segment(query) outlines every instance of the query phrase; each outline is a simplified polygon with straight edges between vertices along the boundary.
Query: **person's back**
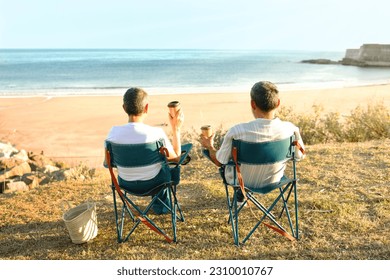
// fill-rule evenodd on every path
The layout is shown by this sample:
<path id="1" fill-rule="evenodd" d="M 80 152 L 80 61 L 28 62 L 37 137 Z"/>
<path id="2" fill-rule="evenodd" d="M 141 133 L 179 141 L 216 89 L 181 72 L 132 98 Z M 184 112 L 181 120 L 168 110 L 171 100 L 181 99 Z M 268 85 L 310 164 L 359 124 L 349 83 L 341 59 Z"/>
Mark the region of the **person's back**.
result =
<path id="1" fill-rule="evenodd" d="M 106 140 L 114 143 L 121 144 L 136 144 L 149 143 L 158 141 L 162 139 L 166 147 L 170 150 L 174 149 L 173 148 L 170 142 L 166 137 L 166 135 L 161 128 L 152 127 L 143 123 L 131 122 L 121 126 L 113 126 Z M 123 179 L 127 181 L 142 180 L 148 180 L 154 178 L 159 172 L 161 168 L 161 163 L 157 163 L 152 165 L 139 167 L 125 168 L 118 167 L 119 176 Z"/>
<path id="2" fill-rule="evenodd" d="M 149 108 L 147 92 L 139 88 L 129 88 L 123 97 L 123 108 L 128 116 L 128 123 L 124 125 L 112 127 L 106 139 L 108 141 L 118 144 L 136 144 L 149 143 L 163 140 L 165 148 L 167 148 L 169 154 L 168 161 L 179 161 L 181 152 L 180 129 L 183 123 L 184 114 L 179 110 L 175 116 L 169 115 L 169 121 L 172 128 L 172 133 L 173 141 L 171 143 L 164 131 L 160 128 L 152 127 L 148 125 L 144 124 L 144 120 L 147 116 Z M 162 169 L 161 163 L 157 163 L 152 165 L 137 167 L 117 167 L 118 173 L 118 180 L 121 186 L 131 189 L 138 192 L 145 191 L 149 188 L 162 183 L 166 181 L 166 170 Z M 153 208 L 156 213 L 167 213 L 166 209 L 156 203 Z M 167 192 L 164 192 L 161 198 L 163 201 L 168 202 Z"/>
<path id="3" fill-rule="evenodd" d="M 218 151 L 214 148 L 213 141 L 213 135 L 209 138 L 202 136 L 202 145 L 209 150 L 211 159 L 217 166 L 226 165 L 231 159 L 232 143 L 233 139 L 242 140 L 249 142 L 263 142 L 279 140 L 287 138 L 294 134 L 303 147 L 303 143 L 298 128 L 290 122 L 281 121 L 279 118 L 275 118 L 275 113 L 280 104 L 277 87 L 269 82 L 259 82 L 252 87 L 251 94 L 251 107 L 255 120 L 245 123 L 238 124 L 229 129 L 224 138 L 220 148 Z M 257 165 L 249 165 L 243 164 L 240 169 L 247 187 L 260 187 L 267 184 L 277 182 L 282 178 L 285 167 L 285 162 L 279 162 L 274 164 L 261 166 Z M 225 168 L 225 178 L 229 183 L 233 183 L 233 165 Z M 303 158 L 302 153 L 298 152 L 296 158 Z"/>
<path id="4" fill-rule="evenodd" d="M 221 162 L 227 163 L 231 158 L 230 154 L 232 148 L 231 144 L 233 139 L 256 143 L 263 142 L 269 142 L 288 138 L 298 132 L 298 128 L 291 123 L 282 121 L 277 118 L 272 120 L 262 119 L 260 118 L 250 122 L 237 125 L 231 128 L 224 137 L 224 142 L 229 143 L 230 144 L 222 145 L 217 154 L 217 159 Z M 245 185 L 248 187 L 260 187 L 272 183 L 279 182 L 284 173 L 286 160 L 272 164 L 262 165 L 254 165 L 242 164 L 240 168 L 243 178 L 245 178 Z M 230 166 L 225 168 L 225 177 L 228 182 L 233 183 L 233 170 L 234 166 Z"/>

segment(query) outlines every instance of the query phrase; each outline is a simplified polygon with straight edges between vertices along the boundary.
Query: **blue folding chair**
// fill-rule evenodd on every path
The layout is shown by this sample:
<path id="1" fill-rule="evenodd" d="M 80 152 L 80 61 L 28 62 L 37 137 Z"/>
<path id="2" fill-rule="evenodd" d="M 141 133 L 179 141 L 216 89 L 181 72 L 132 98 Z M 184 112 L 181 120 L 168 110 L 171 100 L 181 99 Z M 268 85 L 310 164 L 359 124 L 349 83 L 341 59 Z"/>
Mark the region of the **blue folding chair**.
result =
<path id="1" fill-rule="evenodd" d="M 180 182 L 180 173 L 181 165 L 188 163 L 190 158 L 188 154 L 192 148 L 192 144 L 188 144 L 182 145 L 182 154 L 179 163 L 171 163 L 167 161 L 168 152 L 164 145 L 164 140 L 142 144 L 119 144 L 108 141 L 105 142 L 106 146 L 106 166 L 110 170 L 116 228 L 119 243 L 127 241 L 140 223 L 144 224 L 152 230 L 161 235 L 169 242 L 177 242 L 176 223 L 177 220 L 184 222 L 184 217 L 176 196 L 177 187 Z M 126 181 L 126 183 L 115 175 L 114 168 L 129 167 L 145 167 L 159 162 L 162 166 L 160 173 L 155 177 L 162 178 L 158 182 L 154 179 L 147 181 Z M 165 209 L 170 215 L 172 230 L 172 239 L 165 231 L 163 225 L 157 225 L 150 217 L 149 212 L 156 206 Z M 142 207 L 138 201 L 134 198 L 146 197 L 152 196 L 150 203 Z M 168 200 L 163 201 L 164 192 L 167 192 Z M 132 226 L 125 226 L 132 222 Z M 141 183 L 142 188 L 138 187 Z"/>
<path id="2" fill-rule="evenodd" d="M 237 140 L 233 140 L 232 149 L 232 154 L 233 160 L 219 169 L 225 186 L 229 216 L 229 223 L 231 224 L 234 243 L 238 246 L 245 243 L 262 223 L 269 228 L 285 236 L 291 240 L 299 240 L 297 179 L 296 172 L 296 159 L 295 154 L 298 147 L 303 153 L 304 151 L 298 143 L 293 136 L 286 139 L 276 141 L 256 143 Z M 245 180 L 242 176 L 240 168 L 241 164 L 254 165 L 263 165 L 272 164 L 280 162 L 286 165 L 288 161 L 292 161 L 292 178 L 283 176 L 279 182 L 263 185 L 258 187 L 254 186 L 245 186 Z M 256 223 L 251 227 L 250 231 L 244 234 L 244 238 L 240 241 L 239 226 L 239 214 L 242 214 L 243 207 L 247 204 L 251 211 L 247 211 L 245 215 L 252 215 L 256 217 Z M 265 195 L 270 193 L 275 190 L 279 190 L 279 193 L 268 208 L 260 202 L 261 195 Z M 233 183 L 228 183 L 225 176 L 225 171 L 228 165 L 233 166 Z M 283 215 L 290 230 L 285 229 L 281 224 L 281 219 Z M 281 209 L 277 216 L 273 213 L 277 204 L 279 204 Z M 237 196 L 244 196 L 244 200 L 241 206 L 238 202 Z M 293 203 L 289 203 L 289 199 L 292 194 L 294 198 Z M 264 222 L 266 218 L 271 221 L 273 225 Z M 262 213 L 259 217 L 253 213 Z M 261 211 L 253 212 L 253 209 Z M 230 187 L 233 191 L 229 192 Z M 293 208 L 291 212 L 290 207 Z"/>

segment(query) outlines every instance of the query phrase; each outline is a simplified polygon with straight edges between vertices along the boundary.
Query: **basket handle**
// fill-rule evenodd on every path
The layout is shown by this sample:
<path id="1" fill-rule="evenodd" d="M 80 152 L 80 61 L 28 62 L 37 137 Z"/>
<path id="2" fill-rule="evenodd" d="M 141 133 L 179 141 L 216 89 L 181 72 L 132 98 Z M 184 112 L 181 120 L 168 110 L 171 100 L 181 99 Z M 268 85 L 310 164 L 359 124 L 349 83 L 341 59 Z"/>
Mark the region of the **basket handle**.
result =
<path id="1" fill-rule="evenodd" d="M 62 200 L 64 201 L 61 201 L 60 206 L 62 210 L 63 214 L 64 213 L 68 210 L 74 207 L 74 205 L 70 202 L 66 200 Z M 88 207 L 89 208 L 95 205 L 95 201 L 90 197 L 83 203 L 87 203 Z"/>
<path id="2" fill-rule="evenodd" d="M 63 214 L 64 213 L 68 210 L 73 207 L 73 204 L 68 201 L 64 200 L 62 202 L 61 200 L 60 206 L 62 210 Z"/>

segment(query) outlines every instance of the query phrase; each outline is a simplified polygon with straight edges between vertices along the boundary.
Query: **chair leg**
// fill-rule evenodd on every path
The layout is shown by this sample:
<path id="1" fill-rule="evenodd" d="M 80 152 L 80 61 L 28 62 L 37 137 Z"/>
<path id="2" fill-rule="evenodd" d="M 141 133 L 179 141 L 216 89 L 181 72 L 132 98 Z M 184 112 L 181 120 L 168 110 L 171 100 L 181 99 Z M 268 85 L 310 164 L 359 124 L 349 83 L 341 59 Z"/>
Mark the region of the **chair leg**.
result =
<path id="1" fill-rule="evenodd" d="M 169 189 L 168 193 L 170 202 L 171 210 L 171 221 L 172 225 L 173 241 L 176 242 L 177 242 L 177 237 L 176 220 L 177 220 L 176 215 L 176 205 L 174 200 L 173 202 L 172 196 L 173 198 L 172 191 L 173 193 L 172 185 Z"/>
<path id="2" fill-rule="evenodd" d="M 116 196 L 116 191 L 114 187 L 112 187 L 113 197 L 113 201 L 114 211 L 116 227 L 117 237 L 118 243 L 121 243 L 122 241 L 122 231 L 120 229 L 118 217 L 117 203 Z"/>
<path id="3" fill-rule="evenodd" d="M 246 236 L 243 240 L 242 243 L 244 244 L 252 235 L 258 227 L 263 221 L 266 217 L 270 218 L 270 219 L 280 227 L 280 226 L 276 221 L 274 217 L 270 212 L 274 206 L 273 204 L 269 209 L 267 209 L 251 194 L 248 194 L 248 199 L 260 210 L 265 214 L 262 217 L 255 225 L 252 229 Z M 282 230 L 284 230 L 283 227 Z"/>
<path id="4" fill-rule="evenodd" d="M 174 200 L 175 212 L 177 208 L 178 212 L 179 210 L 179 216 L 176 215 L 176 218 L 180 220 L 182 222 L 186 221 L 185 220 L 184 216 L 179 203 L 178 202 L 177 198 L 176 193 L 177 186 L 175 185 L 173 185 L 172 190 L 172 195 Z"/>
<path id="5" fill-rule="evenodd" d="M 245 243 L 251 236 L 258 227 L 263 221 L 267 216 L 276 226 L 280 231 L 286 233 L 289 237 L 289 235 L 286 229 L 285 229 L 276 221 L 275 216 L 273 216 L 271 212 L 280 199 L 283 199 L 284 207 L 286 209 L 287 217 L 289 221 L 290 227 L 292 231 L 292 236 L 296 239 L 297 239 L 297 235 L 295 234 L 293 229 L 291 225 L 291 219 L 288 208 L 287 207 L 287 201 L 283 198 L 284 194 L 288 188 L 291 186 L 286 186 L 281 192 L 279 195 L 268 209 L 263 206 L 253 195 L 249 193 L 248 197 L 252 203 L 254 203 L 259 210 L 263 212 L 263 217 L 259 220 L 248 234 L 244 239 L 242 243 Z"/>
<path id="6" fill-rule="evenodd" d="M 227 203 L 229 214 L 229 221 L 227 222 L 231 222 L 232 232 L 235 245 L 239 246 L 238 226 L 238 215 L 235 210 L 234 214 L 232 210 L 233 206 L 237 211 L 237 202 L 235 194 L 233 190 L 233 198 L 231 201 L 230 197 L 228 187 L 226 184 L 225 187 L 226 195 L 227 199 Z"/>
<path id="7" fill-rule="evenodd" d="M 299 237 L 299 233 L 298 210 L 298 197 L 297 186 L 297 182 L 295 181 L 293 185 L 294 191 L 294 196 L 295 214 L 295 227 L 296 225 L 295 233 L 295 237 L 298 241 Z"/>
<path id="8" fill-rule="evenodd" d="M 286 199 L 284 197 L 282 188 L 279 188 L 281 194 L 281 198 L 283 202 L 283 209 L 285 209 L 285 210 L 289 225 L 292 235 L 292 236 L 296 237 L 295 236 L 293 225 L 291 218 L 289 209 L 288 208 L 287 202 L 291 193 L 292 187 L 291 185 L 291 187 L 289 191 L 289 193 Z M 282 211 L 283 213 L 283 210 Z M 281 215 L 280 216 L 281 218 Z"/>
<path id="9" fill-rule="evenodd" d="M 117 237 L 118 243 L 121 243 L 127 241 L 127 240 L 131 234 L 135 229 L 138 226 L 139 222 L 137 223 L 135 220 L 134 214 L 132 212 L 126 205 L 126 202 L 122 199 L 124 198 L 120 197 L 120 201 L 122 202 L 121 212 L 119 214 L 118 207 L 117 193 L 114 186 L 113 188 L 112 186 L 113 196 L 114 212 L 116 225 Z M 133 222 L 136 222 L 129 234 L 124 238 L 123 237 L 125 220 L 126 218 L 126 212 L 127 212 Z M 127 193 L 125 193 L 125 200 L 127 197 Z"/>
<path id="10" fill-rule="evenodd" d="M 298 182 L 294 181 L 293 182 L 287 185 L 285 189 L 289 188 L 289 190 L 286 198 L 282 195 L 282 197 L 284 205 L 280 214 L 279 217 L 280 219 L 285 209 L 286 211 L 286 215 L 288 219 L 289 224 L 292 235 L 294 238 L 299 239 L 299 235 L 298 230 L 299 232 L 298 217 L 298 206 L 297 187 L 297 183 Z M 294 191 L 294 196 L 295 226 L 295 230 L 291 217 L 290 212 L 288 209 L 287 203 L 291 195 L 292 191 Z M 280 189 L 281 193 L 282 193 L 282 190 Z"/>
<path id="11" fill-rule="evenodd" d="M 172 242 L 172 239 L 165 233 L 166 232 L 154 223 L 147 215 L 156 200 L 159 200 L 165 207 L 169 208 L 170 211 L 172 211 L 170 207 L 163 202 L 158 196 L 158 193 L 157 195 L 153 197 L 151 202 L 149 204 L 143 211 L 136 205 L 131 201 L 129 199 L 129 202 L 139 214 L 141 216 L 138 216 L 136 224 L 133 227 L 128 235 L 128 237 L 129 237 L 139 224 L 141 222 L 143 223 L 151 229 L 156 232 L 162 235 L 168 242 Z M 168 190 L 168 194 L 169 196 L 169 192 Z"/>
<path id="12" fill-rule="evenodd" d="M 147 207 L 143 210 L 136 205 L 127 195 L 129 194 L 125 192 L 123 196 L 118 194 L 120 199 L 117 198 L 117 191 L 115 187 L 112 187 L 115 219 L 117 235 L 118 237 L 118 243 L 126 242 L 141 222 L 154 231 L 164 236 L 164 237 L 168 242 L 177 241 L 177 220 L 184 221 L 184 216 L 180 208 L 176 195 L 176 186 L 168 186 L 168 195 L 170 203 L 165 203 L 163 200 L 159 198 L 159 194 L 165 190 L 163 188 L 157 195 L 153 196 L 152 200 Z M 156 225 L 148 216 L 148 214 L 154 204 L 157 200 L 171 212 L 172 229 L 173 239 L 168 236 L 163 229 Z M 134 223 L 132 227 L 128 233 L 126 232 L 127 235 L 124 237 L 125 224 L 126 218 L 126 212 L 130 217 L 130 218 Z M 119 199 L 123 203 L 119 206 Z M 133 208 L 135 212 L 132 212 Z M 176 213 L 178 209 L 179 213 Z"/>

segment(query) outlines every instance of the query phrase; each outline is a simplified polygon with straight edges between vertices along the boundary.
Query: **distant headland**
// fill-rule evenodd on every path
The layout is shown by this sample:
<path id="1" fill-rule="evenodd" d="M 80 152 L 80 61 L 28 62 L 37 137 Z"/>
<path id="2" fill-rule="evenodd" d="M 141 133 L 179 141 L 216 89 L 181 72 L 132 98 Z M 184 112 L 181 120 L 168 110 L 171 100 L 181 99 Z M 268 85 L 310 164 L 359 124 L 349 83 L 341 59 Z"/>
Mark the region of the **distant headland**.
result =
<path id="1" fill-rule="evenodd" d="M 364 44 L 358 49 L 347 49 L 345 55 L 343 59 L 339 61 L 334 61 L 327 59 L 314 59 L 300 61 L 303 63 L 324 64 L 337 64 L 357 66 L 364 67 L 390 67 L 390 44 Z"/>

